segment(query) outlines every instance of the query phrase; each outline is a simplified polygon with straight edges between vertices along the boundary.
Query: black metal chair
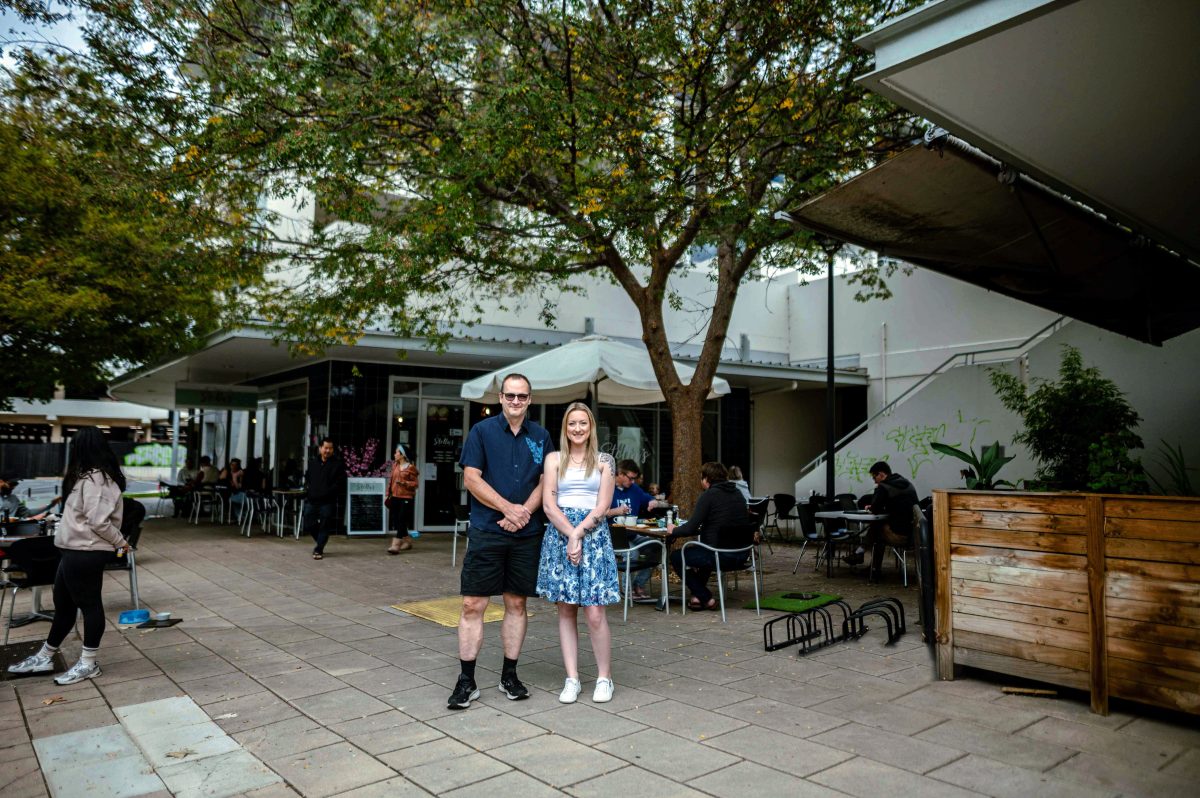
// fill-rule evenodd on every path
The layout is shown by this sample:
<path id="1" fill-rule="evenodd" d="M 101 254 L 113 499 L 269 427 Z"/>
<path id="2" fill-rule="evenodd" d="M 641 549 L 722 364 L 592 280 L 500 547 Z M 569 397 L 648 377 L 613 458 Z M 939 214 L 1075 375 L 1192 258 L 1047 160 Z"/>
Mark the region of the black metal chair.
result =
<path id="1" fill-rule="evenodd" d="M 19 590 L 53 585 L 60 560 L 60 553 L 51 536 L 36 535 L 19 540 L 5 547 L 4 552 L 10 563 L 3 569 L 4 582 L 0 582 L 0 616 L 2 612 L 6 594 L 11 588 L 12 594 L 3 645 L 7 646 L 15 609 L 16 595 Z"/>
<path id="2" fill-rule="evenodd" d="M 766 525 L 769 512 L 770 497 L 763 497 L 761 498 L 753 499 L 748 502 L 747 508 L 750 519 L 759 524 L 760 530 L 765 530 Z M 773 553 L 773 548 L 764 533 L 763 538 L 767 543 L 769 551 Z"/>
<path id="3" fill-rule="evenodd" d="M 789 536 L 784 534 L 783 530 L 780 526 L 780 522 L 788 523 L 800 520 L 795 511 L 797 505 L 795 495 L 779 493 L 772 497 L 774 508 L 767 521 L 764 531 L 768 528 L 774 529 L 780 540 L 786 540 Z"/>
<path id="4" fill-rule="evenodd" d="M 133 609 L 140 609 L 140 598 L 136 566 L 136 550 L 142 531 L 142 524 L 146 516 L 146 507 L 137 500 L 126 497 L 122 499 L 122 517 L 121 532 L 131 547 L 131 551 L 121 557 L 114 554 L 112 561 L 106 566 L 106 570 L 127 570 L 129 574 L 129 588 Z"/>
<path id="5" fill-rule="evenodd" d="M 857 498 L 854 493 L 842 493 L 835 495 L 835 499 L 839 504 L 841 510 L 845 511 L 852 512 L 858 509 Z"/>

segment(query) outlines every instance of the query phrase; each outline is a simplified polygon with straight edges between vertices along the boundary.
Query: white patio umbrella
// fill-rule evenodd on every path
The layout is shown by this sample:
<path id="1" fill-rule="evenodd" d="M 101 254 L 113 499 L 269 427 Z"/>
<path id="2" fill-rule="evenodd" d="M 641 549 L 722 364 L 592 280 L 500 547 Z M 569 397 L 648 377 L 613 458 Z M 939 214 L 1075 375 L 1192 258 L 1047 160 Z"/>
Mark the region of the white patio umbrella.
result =
<path id="1" fill-rule="evenodd" d="M 462 386 L 461 397 L 474 400 L 493 399 L 499 391 L 504 376 L 516 371 L 530 378 L 534 403 L 557 404 L 582 398 L 591 391 L 595 401 L 616 405 L 640 405 L 664 401 L 646 350 L 599 335 L 589 335 L 472 380 Z M 727 380 L 715 376 L 708 398 L 713 398 L 731 393 Z M 695 370 L 689 366 L 675 362 L 675 368 L 684 384 L 689 383 Z"/>

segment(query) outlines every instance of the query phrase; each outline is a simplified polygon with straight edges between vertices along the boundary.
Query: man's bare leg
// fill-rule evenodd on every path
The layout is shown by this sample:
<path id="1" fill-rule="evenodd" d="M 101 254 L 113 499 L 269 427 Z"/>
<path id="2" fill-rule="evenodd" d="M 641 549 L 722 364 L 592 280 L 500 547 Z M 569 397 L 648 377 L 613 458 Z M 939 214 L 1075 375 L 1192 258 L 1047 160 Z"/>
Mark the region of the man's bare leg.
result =
<path id="1" fill-rule="evenodd" d="M 506 592 L 503 596 L 505 607 L 505 614 L 502 622 L 501 633 L 502 643 L 505 657 L 514 660 L 518 659 L 526 633 L 527 625 L 526 605 L 527 597 Z M 482 636 L 482 610 L 480 616 L 480 641 Z M 462 650 L 461 633 L 460 631 L 460 651 Z M 479 645 L 476 645 L 475 652 L 478 653 Z"/>
<path id="2" fill-rule="evenodd" d="M 483 620 L 484 612 L 490 600 L 490 597 L 464 596 L 458 629 L 459 659 L 466 661 L 475 661 L 481 649 L 483 640 Z"/>

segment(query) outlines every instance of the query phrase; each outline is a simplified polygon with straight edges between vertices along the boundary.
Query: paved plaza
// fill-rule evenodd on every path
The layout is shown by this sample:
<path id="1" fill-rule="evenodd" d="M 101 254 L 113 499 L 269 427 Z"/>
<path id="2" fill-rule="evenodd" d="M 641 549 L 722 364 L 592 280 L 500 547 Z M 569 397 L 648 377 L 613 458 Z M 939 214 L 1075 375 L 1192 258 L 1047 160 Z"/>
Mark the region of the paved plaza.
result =
<path id="1" fill-rule="evenodd" d="M 392 603 L 457 594 L 448 535 L 424 535 L 411 552 L 390 558 L 381 539 L 333 539 L 322 562 L 310 560 L 308 542 L 264 536 L 239 537 L 235 528 L 148 520 L 138 552 L 142 603 L 185 619 L 172 629 L 107 631 L 100 656 L 103 677 L 65 688 L 43 677 L 0 682 L 0 793 L 6 798 L 45 796 L 408 796 L 575 796 L 579 798 L 805 796 L 1194 796 L 1200 776 L 1200 731 L 1191 719 L 1118 703 L 1109 717 L 1093 716 L 1081 694 L 1038 699 L 1001 693 L 1004 681 L 976 673 L 952 682 L 936 682 L 914 621 L 916 596 L 890 569 L 880 593 L 902 597 L 910 612 L 910 634 L 888 648 L 881 630 L 799 659 L 794 649 L 764 653 L 761 620 L 740 605 L 751 595 L 744 578 L 725 625 L 717 613 L 662 614 L 647 606 L 634 606 L 627 624 L 613 608 L 615 698 L 609 705 L 589 702 L 595 670 L 585 652 L 581 702 L 564 707 L 556 701 L 562 678 L 554 607 L 535 599 L 518 672 L 533 693 L 528 701 L 510 702 L 495 689 L 500 663 L 499 624 L 487 624 L 477 678 L 483 697 L 467 711 L 446 710 L 446 699 L 458 673 L 455 630 L 390 610 Z M 794 577 L 796 548 L 778 546 L 767 558 L 767 590 L 827 588 L 856 604 L 876 594 L 860 580 L 843 575 L 827 585 L 812 572 L 810 551 Z M 104 591 L 111 621 L 130 604 L 124 575 L 112 574 Z M 13 629 L 13 642 L 41 639 L 45 623 Z M 77 656 L 79 639 L 70 638 L 67 656 Z"/>

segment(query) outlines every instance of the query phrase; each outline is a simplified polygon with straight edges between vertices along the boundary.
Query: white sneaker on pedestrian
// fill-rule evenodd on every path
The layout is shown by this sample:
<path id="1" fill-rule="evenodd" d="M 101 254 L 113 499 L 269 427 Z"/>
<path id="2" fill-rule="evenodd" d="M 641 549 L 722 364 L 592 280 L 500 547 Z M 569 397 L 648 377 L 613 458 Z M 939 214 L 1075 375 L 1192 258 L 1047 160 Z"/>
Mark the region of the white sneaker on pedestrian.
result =
<path id="1" fill-rule="evenodd" d="M 98 661 L 89 664 L 79 661 L 67 671 L 54 679 L 55 683 L 63 686 L 73 684 L 88 679 L 94 678 L 102 674 Z"/>
<path id="2" fill-rule="evenodd" d="M 599 678 L 596 682 L 592 698 L 593 702 L 598 703 L 603 703 L 608 702 L 612 699 L 614 691 L 614 686 L 612 680 L 608 678 Z"/>
<path id="3" fill-rule="evenodd" d="M 581 684 L 579 679 L 569 677 L 565 679 L 564 686 L 559 696 L 560 703 L 568 704 L 576 702 L 581 691 Z"/>
<path id="4" fill-rule="evenodd" d="M 53 671 L 54 667 L 51 656 L 44 655 L 39 652 L 29 656 L 19 662 L 8 667 L 7 672 L 15 674 L 26 674 L 50 672 Z"/>

